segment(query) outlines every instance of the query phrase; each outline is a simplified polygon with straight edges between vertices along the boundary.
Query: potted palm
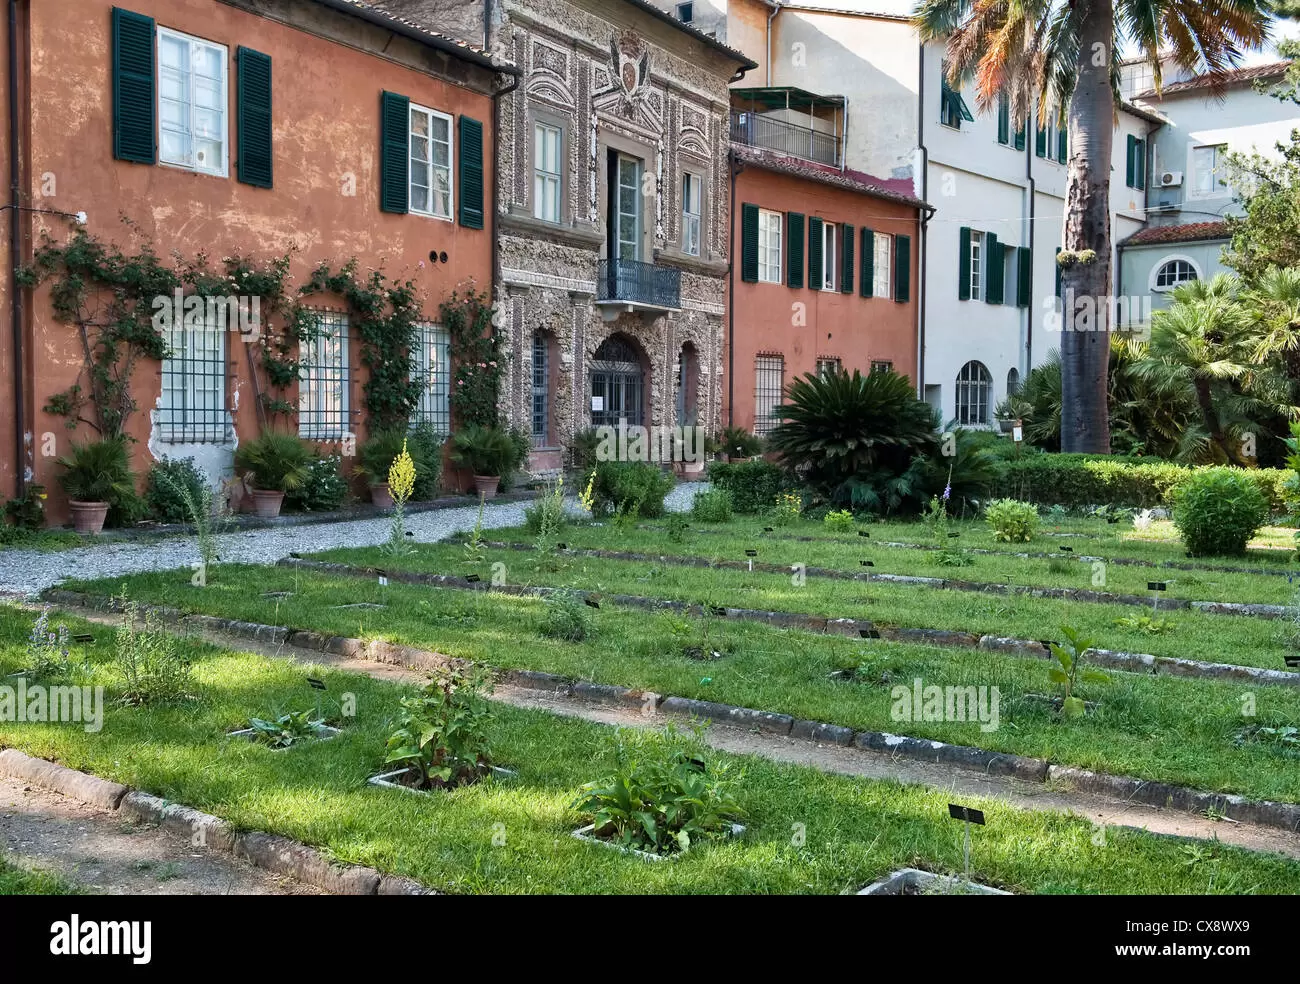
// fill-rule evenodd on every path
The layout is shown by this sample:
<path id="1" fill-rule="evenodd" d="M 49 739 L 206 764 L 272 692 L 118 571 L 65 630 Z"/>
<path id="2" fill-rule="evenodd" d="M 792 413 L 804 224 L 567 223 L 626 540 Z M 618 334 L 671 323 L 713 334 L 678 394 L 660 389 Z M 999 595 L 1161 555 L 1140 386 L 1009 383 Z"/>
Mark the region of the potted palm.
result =
<path id="1" fill-rule="evenodd" d="M 74 443 L 70 454 L 59 459 L 58 464 L 64 469 L 58 480 L 68 497 L 74 528 L 80 534 L 97 534 L 102 531 L 109 511 L 112 506 L 135 498 L 135 477 L 130 469 L 125 437 L 120 436 L 82 444 Z"/>
<path id="2" fill-rule="evenodd" d="M 1032 415 L 1033 405 L 1015 395 L 1010 394 L 997 403 L 994 409 L 994 419 L 998 422 L 1000 433 L 1011 433 L 1014 428 L 1016 421 L 1026 419 Z"/>
<path id="3" fill-rule="evenodd" d="M 312 455 L 308 445 L 295 435 L 268 431 L 256 439 L 241 444 L 235 455 L 235 466 L 238 472 L 251 474 L 252 484 L 250 491 L 256 515 L 262 518 L 274 518 L 280 514 L 285 492 L 300 487 L 308 475 Z"/>
<path id="4" fill-rule="evenodd" d="M 386 509 L 394 507 L 394 500 L 389 489 L 388 480 L 389 471 L 393 463 L 402 452 L 407 435 L 404 430 L 394 428 L 374 431 L 357 449 L 358 464 L 356 472 L 368 482 L 372 504 Z"/>
<path id="5" fill-rule="evenodd" d="M 503 475 L 515 465 L 518 454 L 515 442 L 507 430 L 493 426 L 469 425 L 456 432 L 451 439 L 451 456 L 453 461 L 472 472 L 476 491 L 484 498 L 494 498 Z"/>

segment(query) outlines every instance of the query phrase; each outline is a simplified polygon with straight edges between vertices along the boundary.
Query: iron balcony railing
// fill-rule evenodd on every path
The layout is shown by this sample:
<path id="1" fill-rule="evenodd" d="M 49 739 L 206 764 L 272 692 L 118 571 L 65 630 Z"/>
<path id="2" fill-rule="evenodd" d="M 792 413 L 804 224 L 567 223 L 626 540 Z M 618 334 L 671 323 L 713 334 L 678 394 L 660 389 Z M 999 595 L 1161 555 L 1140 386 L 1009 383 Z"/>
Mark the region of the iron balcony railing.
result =
<path id="1" fill-rule="evenodd" d="M 681 273 L 679 269 L 638 261 L 614 259 L 602 259 L 599 264 L 597 288 L 597 301 L 635 303 L 663 309 L 676 309 L 680 307 L 681 285 Z"/>
<path id="2" fill-rule="evenodd" d="M 839 136 L 782 121 L 758 113 L 732 111 L 731 116 L 730 139 L 735 142 L 766 149 L 835 167 L 840 167 L 841 140 Z"/>

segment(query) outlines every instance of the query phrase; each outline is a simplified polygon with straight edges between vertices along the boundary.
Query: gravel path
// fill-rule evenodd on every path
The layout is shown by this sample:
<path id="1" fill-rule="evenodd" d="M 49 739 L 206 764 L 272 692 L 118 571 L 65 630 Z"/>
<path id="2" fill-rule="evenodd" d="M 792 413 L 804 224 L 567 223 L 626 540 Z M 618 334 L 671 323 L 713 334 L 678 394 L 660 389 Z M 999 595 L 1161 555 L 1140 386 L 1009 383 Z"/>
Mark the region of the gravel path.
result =
<path id="1" fill-rule="evenodd" d="M 56 552 L 13 550 L 0 552 L 0 594 L 33 595 L 69 577 L 87 579 L 186 567 L 200 560 L 192 536 L 181 536 L 144 543 L 108 543 Z M 391 520 L 380 518 L 243 531 L 220 536 L 217 553 L 223 563 L 272 564 L 292 552 L 307 553 L 336 548 L 376 545 L 389 539 Z M 410 514 L 405 523 L 416 542 L 434 542 L 474 528 L 478 513 L 477 505 Z M 488 504 L 482 516 L 485 530 L 521 525 L 527 503 Z M 668 495 L 665 506 L 671 511 L 688 511 L 696 493 L 707 486 L 699 483 L 678 484 Z"/>

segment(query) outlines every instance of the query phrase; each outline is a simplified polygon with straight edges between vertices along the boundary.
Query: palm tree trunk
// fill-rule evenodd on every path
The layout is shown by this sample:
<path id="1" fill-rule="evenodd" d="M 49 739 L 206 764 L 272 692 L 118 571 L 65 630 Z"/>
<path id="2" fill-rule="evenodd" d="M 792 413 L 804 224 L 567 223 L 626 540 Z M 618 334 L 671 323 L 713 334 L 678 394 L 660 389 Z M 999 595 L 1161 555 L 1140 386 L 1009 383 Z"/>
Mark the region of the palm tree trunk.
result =
<path id="1" fill-rule="evenodd" d="M 1092 250 L 1096 259 L 1066 267 L 1062 279 L 1063 296 L 1092 306 L 1094 313 L 1091 324 L 1077 323 L 1067 305 L 1062 323 L 1062 412 L 1061 445 L 1064 452 L 1109 453 L 1108 376 L 1111 315 L 1111 238 L 1109 196 L 1115 105 L 1110 76 L 1114 18 L 1114 0 L 1077 0 L 1076 13 L 1080 15 L 1078 79 L 1068 112 L 1070 148 L 1063 250 L 1075 254 Z"/>

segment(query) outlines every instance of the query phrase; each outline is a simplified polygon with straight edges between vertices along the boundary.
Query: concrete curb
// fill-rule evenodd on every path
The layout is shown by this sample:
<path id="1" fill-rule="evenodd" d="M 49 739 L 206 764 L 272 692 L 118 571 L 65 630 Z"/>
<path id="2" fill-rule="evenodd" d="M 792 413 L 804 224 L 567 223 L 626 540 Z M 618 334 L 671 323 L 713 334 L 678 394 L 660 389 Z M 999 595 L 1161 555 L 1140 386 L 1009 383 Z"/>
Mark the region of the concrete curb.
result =
<path id="1" fill-rule="evenodd" d="M 191 838 L 191 843 L 237 857 L 265 870 L 309 884 L 332 894 L 363 895 L 439 894 L 408 877 L 383 874 L 366 866 L 334 863 L 316 849 L 282 836 L 255 831 L 237 832 L 228 822 L 216 816 L 41 759 L 35 758 L 11 747 L 0 752 L 0 775 L 19 779 L 140 822 L 153 823 Z"/>
<path id="2" fill-rule="evenodd" d="M 583 694 L 593 695 L 595 701 L 645 708 L 647 696 L 666 714 L 827 744 L 856 747 L 863 750 L 1037 782 L 1059 779 L 1077 784 L 1079 788 L 1163 807 L 1169 806 L 1196 814 L 1212 808 L 1243 822 L 1293 831 L 1300 830 L 1300 805 L 1251 800 L 1234 794 L 1215 794 L 1173 784 L 1110 775 L 1051 763 L 1047 760 L 883 732 L 854 730 L 843 725 L 794 719 L 791 715 L 582 681 L 555 674 L 526 670 L 503 670 L 495 674 L 501 683 L 584 699 Z M 347 654 L 382 662 L 370 654 L 378 647 L 360 640 L 332 636 L 325 641 L 339 645 Z M 52 600 L 91 607 L 109 600 L 65 591 L 50 591 L 45 594 Z M 429 665 L 445 666 L 454 660 L 441 654 L 388 645 L 382 648 L 419 656 Z M 294 870 L 313 871 L 309 864 L 291 859 L 286 863 Z M 251 626 L 254 631 L 273 628 L 230 620 L 227 625 Z M 291 639 L 307 633 L 285 630 Z M 0 753 L 0 771 L 6 753 Z M 405 664 L 422 669 L 416 662 Z"/>

